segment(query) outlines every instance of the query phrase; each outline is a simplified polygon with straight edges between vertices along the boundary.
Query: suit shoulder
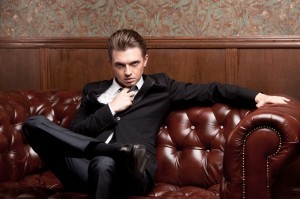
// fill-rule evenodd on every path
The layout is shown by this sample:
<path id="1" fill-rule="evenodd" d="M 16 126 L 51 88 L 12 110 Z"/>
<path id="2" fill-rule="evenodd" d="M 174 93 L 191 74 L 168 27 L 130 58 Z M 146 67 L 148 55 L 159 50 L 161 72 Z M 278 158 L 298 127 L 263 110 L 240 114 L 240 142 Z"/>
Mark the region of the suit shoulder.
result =
<path id="1" fill-rule="evenodd" d="M 149 75 L 150 77 L 156 80 L 169 79 L 169 76 L 165 73 L 157 73 Z"/>
<path id="2" fill-rule="evenodd" d="M 101 86 L 101 81 L 96 81 L 98 82 L 90 82 L 85 84 L 83 88 L 83 90 L 89 90 L 99 88 L 100 84 Z"/>
<path id="3" fill-rule="evenodd" d="M 89 90 L 93 90 L 101 88 L 101 86 L 106 85 L 106 84 L 109 85 L 111 84 L 112 80 L 101 80 L 103 81 L 98 81 L 86 83 L 83 88 L 83 90 L 87 91 Z"/>

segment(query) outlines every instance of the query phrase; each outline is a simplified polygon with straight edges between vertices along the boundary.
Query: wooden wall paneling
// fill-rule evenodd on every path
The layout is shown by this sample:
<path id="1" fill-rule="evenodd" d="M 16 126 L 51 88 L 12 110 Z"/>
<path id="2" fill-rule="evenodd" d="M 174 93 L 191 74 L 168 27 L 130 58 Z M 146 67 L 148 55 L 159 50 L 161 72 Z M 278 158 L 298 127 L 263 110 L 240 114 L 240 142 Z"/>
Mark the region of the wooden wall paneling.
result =
<path id="1" fill-rule="evenodd" d="M 201 79 L 193 81 L 195 83 L 200 83 L 219 82 L 226 83 L 226 61 L 225 63 L 226 57 L 226 50 L 224 49 L 196 49 L 198 50 L 200 54 L 194 56 L 200 56 L 201 60 L 197 59 L 198 61 L 194 72 L 197 73 L 197 68 L 200 66 L 202 70 L 201 77 Z"/>
<path id="2" fill-rule="evenodd" d="M 300 37 L 269 38 L 250 38 L 146 38 L 149 49 L 150 59 L 145 73 L 167 72 L 174 79 L 196 83 L 205 83 L 214 81 L 226 83 L 233 83 L 270 93 L 285 93 L 300 98 L 299 88 L 300 60 Z M 0 89 L 4 90 L 13 89 L 81 89 L 84 84 L 88 82 L 111 78 L 112 74 L 107 54 L 107 38 L 50 38 L 40 39 L 36 38 L 24 39 L 0 39 Z"/>
<path id="3" fill-rule="evenodd" d="M 82 89 L 87 82 L 96 81 L 104 79 L 108 79 L 112 77 L 112 72 L 107 53 L 107 49 L 98 49 L 49 49 L 48 54 L 49 64 L 48 89 Z"/>
<path id="4" fill-rule="evenodd" d="M 238 72 L 238 84 L 260 90 L 267 93 L 278 93 L 287 94 L 295 97 L 300 99 L 300 75 L 300 49 L 239 49 L 239 66 L 240 70 Z"/>
<path id="5" fill-rule="evenodd" d="M 40 60 L 39 62 L 40 56 L 38 49 L 12 49 L 0 48 L 0 90 L 25 89 L 40 89 Z"/>
<path id="6" fill-rule="evenodd" d="M 225 70 L 226 83 L 231 84 L 236 84 L 237 82 L 238 64 L 238 54 L 237 56 L 238 50 L 235 48 L 229 48 L 227 49 L 226 50 L 226 72 Z"/>
<path id="7" fill-rule="evenodd" d="M 49 75 L 49 58 L 48 53 L 49 55 L 49 49 L 47 48 L 41 48 L 40 51 L 40 89 L 43 90 L 48 90 L 46 89 L 50 88 L 49 83 L 49 81 L 51 77 Z"/>
<path id="8" fill-rule="evenodd" d="M 149 49 L 149 58 L 148 65 L 145 70 L 146 74 L 158 73 L 163 72 L 167 73 L 170 77 L 180 81 L 196 83 L 205 83 L 215 81 L 224 82 L 226 81 L 225 72 L 225 49 Z"/>

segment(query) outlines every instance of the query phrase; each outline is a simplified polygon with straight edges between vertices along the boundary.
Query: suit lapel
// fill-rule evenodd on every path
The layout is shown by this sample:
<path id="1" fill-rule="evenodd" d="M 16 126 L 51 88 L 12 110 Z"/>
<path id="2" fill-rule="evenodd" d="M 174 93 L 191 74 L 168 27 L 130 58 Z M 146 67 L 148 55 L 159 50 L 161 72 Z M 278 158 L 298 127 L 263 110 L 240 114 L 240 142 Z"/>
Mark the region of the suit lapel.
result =
<path id="1" fill-rule="evenodd" d="M 95 103 L 99 103 L 98 98 L 99 96 L 111 86 L 112 82 L 112 80 L 105 80 L 107 81 L 102 81 L 99 86 L 98 88 L 92 89 L 88 91 L 87 98 L 90 100 Z"/>
<path id="2" fill-rule="evenodd" d="M 135 97 L 133 101 L 133 104 L 131 105 L 134 105 L 139 102 L 150 89 L 154 84 L 155 83 L 153 79 L 148 76 L 146 76 L 145 79 L 144 83 L 140 90 Z"/>

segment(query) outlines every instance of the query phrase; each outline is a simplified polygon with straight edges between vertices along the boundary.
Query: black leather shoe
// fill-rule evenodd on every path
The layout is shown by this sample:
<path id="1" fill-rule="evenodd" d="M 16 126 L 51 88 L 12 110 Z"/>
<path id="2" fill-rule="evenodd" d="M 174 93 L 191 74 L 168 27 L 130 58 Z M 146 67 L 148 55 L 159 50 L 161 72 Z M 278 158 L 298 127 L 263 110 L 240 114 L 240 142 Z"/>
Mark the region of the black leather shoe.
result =
<path id="1" fill-rule="evenodd" d="M 146 150 L 144 145 L 141 145 L 138 144 L 134 145 L 123 145 L 121 148 L 121 152 L 125 157 L 126 159 L 124 160 L 128 163 L 128 167 L 134 174 L 138 175 L 140 175 L 143 173 L 148 162 L 150 157 L 147 155 L 146 154 Z"/>

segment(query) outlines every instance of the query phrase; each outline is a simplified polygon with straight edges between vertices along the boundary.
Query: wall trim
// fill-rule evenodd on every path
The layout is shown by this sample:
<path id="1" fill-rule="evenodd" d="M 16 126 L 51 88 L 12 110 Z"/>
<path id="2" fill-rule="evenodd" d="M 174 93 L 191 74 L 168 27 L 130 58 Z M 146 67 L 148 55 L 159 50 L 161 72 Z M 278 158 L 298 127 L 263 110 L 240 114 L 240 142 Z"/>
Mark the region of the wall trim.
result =
<path id="1" fill-rule="evenodd" d="M 283 37 L 243 37 L 221 38 L 198 38 L 176 37 L 145 37 L 149 49 L 182 49 L 217 48 L 225 49 L 228 48 L 294 48 L 300 48 L 300 36 L 287 36 Z M 28 48 L 72 48 L 107 49 L 107 37 L 90 37 L 68 38 L 57 38 L 0 38 L 0 48 Z"/>

